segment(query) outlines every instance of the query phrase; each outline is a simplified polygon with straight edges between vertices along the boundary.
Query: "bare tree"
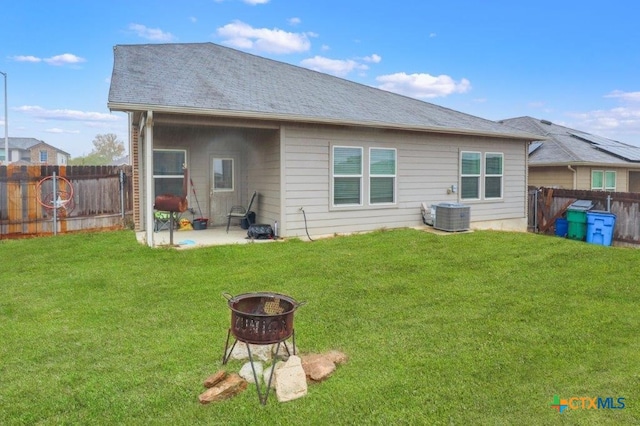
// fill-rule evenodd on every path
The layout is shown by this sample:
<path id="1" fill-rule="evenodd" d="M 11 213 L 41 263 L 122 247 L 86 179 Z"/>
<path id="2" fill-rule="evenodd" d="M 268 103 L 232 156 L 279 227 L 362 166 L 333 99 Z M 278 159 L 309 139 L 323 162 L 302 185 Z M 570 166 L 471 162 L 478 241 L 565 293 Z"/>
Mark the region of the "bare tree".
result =
<path id="1" fill-rule="evenodd" d="M 87 156 L 75 158 L 68 163 L 73 164 L 80 164 L 103 165 L 111 164 L 116 160 L 120 158 L 124 155 L 125 151 L 124 143 L 118 140 L 116 135 L 112 133 L 106 134 L 97 134 L 93 141 L 94 148 Z"/>
<path id="2" fill-rule="evenodd" d="M 111 162 L 123 156 L 125 149 L 124 144 L 117 140 L 117 135 L 111 133 L 106 134 L 97 134 L 93 141 L 94 148 L 92 152 L 93 153 Z"/>

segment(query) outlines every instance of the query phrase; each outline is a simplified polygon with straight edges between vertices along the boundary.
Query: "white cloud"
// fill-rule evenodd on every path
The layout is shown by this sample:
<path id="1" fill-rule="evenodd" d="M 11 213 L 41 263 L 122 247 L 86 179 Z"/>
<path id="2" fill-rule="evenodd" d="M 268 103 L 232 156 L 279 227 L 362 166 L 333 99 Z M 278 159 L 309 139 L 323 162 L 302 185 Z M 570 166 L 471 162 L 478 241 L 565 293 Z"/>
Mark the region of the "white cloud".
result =
<path id="1" fill-rule="evenodd" d="M 34 56 L 28 55 L 21 55 L 19 56 L 15 56 L 12 58 L 14 61 L 21 62 L 28 62 L 37 63 L 42 61 L 42 59 Z"/>
<path id="2" fill-rule="evenodd" d="M 44 62 L 54 66 L 60 66 L 72 64 L 77 64 L 82 63 L 87 61 L 83 58 L 70 53 L 64 53 L 64 54 L 53 56 L 49 58 L 41 58 L 30 55 L 25 55 L 15 56 L 11 59 L 18 62 L 28 62 L 35 63 Z"/>
<path id="3" fill-rule="evenodd" d="M 164 32 L 160 29 L 156 28 L 149 28 L 141 24 L 133 23 L 129 25 L 129 29 L 135 32 L 140 37 L 149 40 L 154 41 L 165 42 L 169 42 L 174 40 L 174 36 L 170 33 Z"/>
<path id="4" fill-rule="evenodd" d="M 80 134 L 80 131 L 78 130 L 66 130 L 58 128 L 52 128 L 48 129 L 45 129 L 45 132 L 49 133 L 58 134 Z"/>
<path id="5" fill-rule="evenodd" d="M 297 33 L 287 32 L 279 29 L 255 28 L 241 21 L 235 21 L 217 29 L 217 34 L 224 38 L 223 43 L 238 48 L 280 54 L 303 52 L 310 49 L 310 44 L 309 37 L 316 35 L 312 33 Z"/>
<path id="6" fill-rule="evenodd" d="M 265 4 L 269 2 L 271 0 L 243 0 L 244 2 L 244 3 L 252 5 Z"/>
<path id="7" fill-rule="evenodd" d="M 365 57 L 362 59 L 366 62 L 374 63 L 378 63 L 381 62 L 382 58 L 378 55 L 377 54 L 373 54 L 370 56 Z"/>
<path id="8" fill-rule="evenodd" d="M 14 109 L 15 110 L 32 116 L 38 119 L 49 120 L 72 121 L 108 122 L 113 122 L 121 120 L 118 116 L 106 113 L 92 112 L 88 112 L 64 109 L 48 110 L 38 106 L 25 105 Z"/>
<path id="9" fill-rule="evenodd" d="M 81 63 L 87 61 L 85 59 L 69 53 L 64 53 L 66 54 L 58 55 L 44 59 L 45 62 L 51 65 L 58 66 L 69 64 L 76 64 Z"/>
<path id="10" fill-rule="evenodd" d="M 640 108 L 617 107 L 609 110 L 598 110 L 576 113 L 569 113 L 568 115 L 580 121 L 582 127 L 574 125 L 577 129 L 588 128 L 593 132 L 612 130 L 628 130 L 640 133 Z"/>
<path id="11" fill-rule="evenodd" d="M 339 60 L 318 56 L 314 56 L 316 57 L 306 59 L 301 61 L 301 65 L 312 70 L 323 72 L 343 77 L 355 70 L 367 70 L 368 66 L 353 60 Z"/>
<path id="12" fill-rule="evenodd" d="M 458 83 L 448 75 L 433 76 L 425 73 L 415 74 L 407 74 L 403 72 L 387 75 L 383 75 L 375 78 L 380 84 L 378 88 L 389 91 L 420 99 L 429 98 L 444 97 L 454 93 L 466 93 L 472 88 L 469 80 L 463 78 Z"/>
<path id="13" fill-rule="evenodd" d="M 196 23 L 197 22 L 197 18 L 192 16 L 190 18 L 189 16 L 189 20 L 193 23 Z"/>
<path id="14" fill-rule="evenodd" d="M 640 102 L 640 91 L 634 92 L 624 92 L 619 90 L 615 90 L 611 92 L 611 93 L 604 96 L 606 98 L 616 98 L 620 99 L 624 101 L 633 102 Z"/>
<path id="15" fill-rule="evenodd" d="M 289 24 L 293 26 L 299 25 L 301 23 L 301 19 L 297 17 L 293 17 L 288 20 Z"/>

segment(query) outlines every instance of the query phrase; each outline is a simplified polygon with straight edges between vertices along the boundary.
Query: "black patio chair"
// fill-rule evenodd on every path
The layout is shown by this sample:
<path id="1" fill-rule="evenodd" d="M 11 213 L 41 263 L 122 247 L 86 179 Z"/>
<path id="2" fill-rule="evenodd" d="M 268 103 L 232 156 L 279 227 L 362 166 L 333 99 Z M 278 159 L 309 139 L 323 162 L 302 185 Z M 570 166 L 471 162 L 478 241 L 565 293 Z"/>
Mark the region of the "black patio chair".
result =
<path id="1" fill-rule="evenodd" d="M 243 206 L 237 205 L 232 206 L 227 216 L 228 220 L 226 232 L 228 233 L 230 225 L 230 222 L 232 218 L 240 219 L 241 221 L 244 219 L 249 220 L 249 216 L 251 212 L 251 208 L 257 195 L 257 191 L 254 191 L 252 195 L 249 203 L 246 209 Z"/>

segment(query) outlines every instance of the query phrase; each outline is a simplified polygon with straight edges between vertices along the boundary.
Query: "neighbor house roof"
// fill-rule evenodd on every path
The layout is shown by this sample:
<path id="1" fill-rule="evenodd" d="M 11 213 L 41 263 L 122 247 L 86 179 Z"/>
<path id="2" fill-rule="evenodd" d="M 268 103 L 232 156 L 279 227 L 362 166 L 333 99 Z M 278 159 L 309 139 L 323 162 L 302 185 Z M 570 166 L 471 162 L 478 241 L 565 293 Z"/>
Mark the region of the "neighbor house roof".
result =
<path id="1" fill-rule="evenodd" d="M 8 140 L 10 149 L 11 148 L 25 150 L 27 150 L 34 146 L 44 142 L 40 140 L 33 138 L 13 137 L 9 137 Z"/>
<path id="2" fill-rule="evenodd" d="M 227 117 L 337 124 L 492 136 L 530 140 L 533 136 L 498 123 L 319 72 L 250 54 L 211 43 L 183 44 L 118 45 L 114 47 L 114 64 L 108 102 L 109 109 L 120 111 L 148 111 L 199 114 Z"/>
<path id="3" fill-rule="evenodd" d="M 69 155 L 68 153 L 50 145 L 41 140 L 35 138 L 15 137 L 9 137 L 8 142 L 9 148 L 24 150 L 24 151 L 29 150 L 34 147 L 41 144 L 46 145 L 54 149 L 60 153 L 64 154 Z"/>
<path id="4" fill-rule="evenodd" d="M 535 143 L 530 150 L 529 161 L 530 166 L 570 165 L 574 164 L 624 166 L 640 167 L 640 148 L 613 140 L 555 124 L 549 121 L 528 117 L 519 117 L 499 121 L 504 124 L 526 132 L 540 134 L 540 139 L 547 138 L 541 144 Z"/>

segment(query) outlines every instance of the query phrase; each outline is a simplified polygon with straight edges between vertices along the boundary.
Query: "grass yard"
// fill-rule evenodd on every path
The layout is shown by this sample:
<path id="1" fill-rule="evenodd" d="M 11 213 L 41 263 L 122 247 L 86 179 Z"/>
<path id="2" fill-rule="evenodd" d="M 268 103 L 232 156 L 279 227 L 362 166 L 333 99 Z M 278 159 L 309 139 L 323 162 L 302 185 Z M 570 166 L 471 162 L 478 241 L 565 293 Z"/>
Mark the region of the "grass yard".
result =
<path id="1" fill-rule="evenodd" d="M 307 242 L 295 240 L 280 243 L 222 246 L 190 250 L 152 249 L 137 243 L 131 231 L 73 235 L 0 242 L 0 425 L 97 424 L 193 425 L 198 424 L 381 424 L 547 425 L 552 424 L 640 424 L 640 250 L 599 246 L 553 237 L 519 233 L 479 232 L 440 236 L 414 230 L 396 230 Z M 280 405 L 272 392 L 266 406 L 259 405 L 254 386 L 229 401 L 203 406 L 197 401 L 205 378 L 219 369 L 231 313 L 221 292 L 236 294 L 254 291 L 279 291 L 307 303 L 295 313 L 296 341 L 301 352 L 343 351 L 351 358 L 324 383 L 311 385 L 306 397 Z M 563 399 L 578 397 L 624 398 L 624 409 L 567 409 L 561 414 L 550 407 L 556 394 Z"/>

